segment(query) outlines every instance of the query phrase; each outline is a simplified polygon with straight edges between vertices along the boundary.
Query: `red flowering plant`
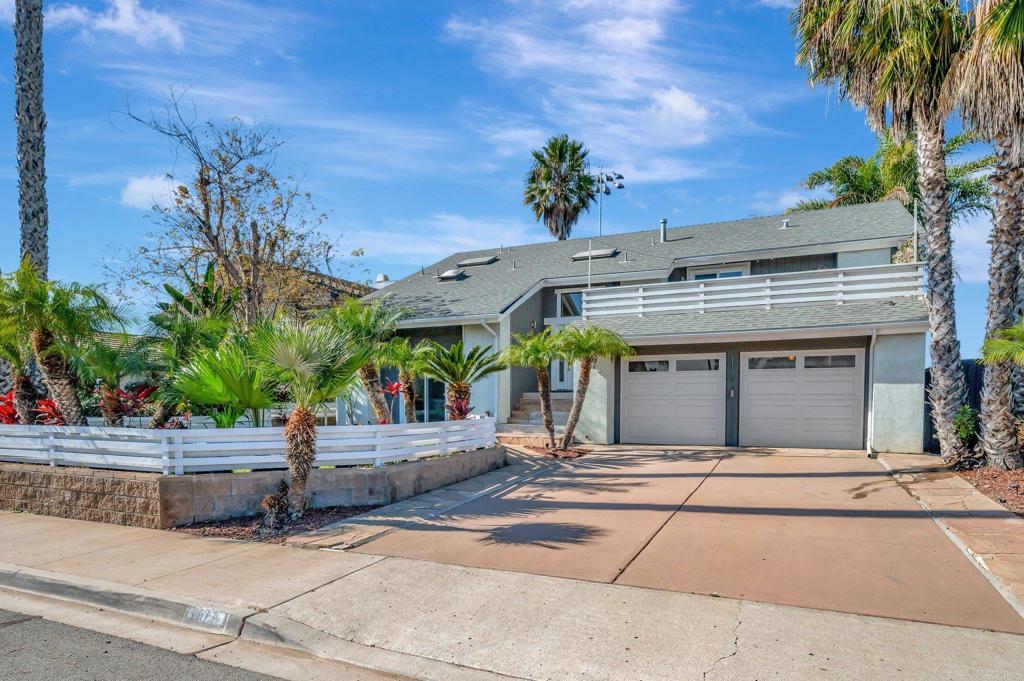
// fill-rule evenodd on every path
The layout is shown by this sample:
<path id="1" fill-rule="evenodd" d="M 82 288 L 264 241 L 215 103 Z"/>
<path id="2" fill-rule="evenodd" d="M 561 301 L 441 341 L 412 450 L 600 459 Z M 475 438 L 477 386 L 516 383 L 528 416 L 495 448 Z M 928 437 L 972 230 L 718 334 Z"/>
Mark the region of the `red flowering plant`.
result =
<path id="1" fill-rule="evenodd" d="M 473 409 L 470 405 L 469 400 L 464 398 L 455 398 L 446 405 L 449 420 L 465 420 Z"/>
<path id="2" fill-rule="evenodd" d="M 389 406 L 391 414 L 390 424 L 394 422 L 394 411 L 398 396 L 400 395 L 405 386 L 401 381 L 396 381 L 386 380 L 381 391 L 386 396 L 390 396 L 390 402 Z"/>
<path id="3" fill-rule="evenodd" d="M 5 425 L 9 425 L 18 424 L 20 421 L 14 405 L 14 395 L 13 390 L 3 395 L 0 395 L 0 424 Z"/>
<path id="4" fill-rule="evenodd" d="M 60 426 L 66 425 L 63 417 L 59 411 L 55 402 L 51 399 L 44 399 L 38 401 L 34 411 L 39 414 L 38 421 L 41 425 Z"/>

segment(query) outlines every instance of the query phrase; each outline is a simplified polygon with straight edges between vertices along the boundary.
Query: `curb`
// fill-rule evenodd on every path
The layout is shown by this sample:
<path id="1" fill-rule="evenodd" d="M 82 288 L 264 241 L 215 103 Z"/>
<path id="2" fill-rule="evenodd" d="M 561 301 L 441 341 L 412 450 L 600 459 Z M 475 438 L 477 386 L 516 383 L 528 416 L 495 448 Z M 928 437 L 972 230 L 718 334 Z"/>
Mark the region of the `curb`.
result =
<path id="1" fill-rule="evenodd" d="M 187 628 L 238 637 L 247 618 L 255 614 L 255 610 L 223 606 L 188 598 L 168 596 L 135 587 L 86 578 L 69 578 L 57 573 L 0 563 L 0 586 L 19 591 L 91 605 L 132 615 L 161 620 Z"/>

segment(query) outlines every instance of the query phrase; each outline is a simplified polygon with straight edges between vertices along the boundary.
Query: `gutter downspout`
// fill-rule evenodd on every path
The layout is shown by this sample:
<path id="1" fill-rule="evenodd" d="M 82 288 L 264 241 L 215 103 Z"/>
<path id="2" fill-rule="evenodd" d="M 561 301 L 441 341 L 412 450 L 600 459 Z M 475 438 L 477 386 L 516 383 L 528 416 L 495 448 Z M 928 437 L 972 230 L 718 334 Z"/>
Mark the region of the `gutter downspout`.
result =
<path id="1" fill-rule="evenodd" d="M 868 387 L 868 409 L 867 440 L 866 447 L 869 458 L 876 458 L 878 453 L 874 451 L 873 445 L 874 415 L 874 406 L 873 402 L 874 386 L 875 362 L 875 350 L 878 334 L 877 327 L 873 327 L 872 332 L 868 355 L 869 356 Z"/>
<path id="2" fill-rule="evenodd" d="M 497 424 L 497 418 L 500 411 L 500 384 L 499 374 L 495 374 L 495 382 L 494 397 L 495 401 L 494 406 L 494 417 Z M 499 344 L 500 345 L 498 333 L 491 329 L 489 325 L 485 323 L 481 323 L 481 326 L 487 330 L 491 334 L 494 339 L 493 344 L 495 353 L 500 352 Z"/>

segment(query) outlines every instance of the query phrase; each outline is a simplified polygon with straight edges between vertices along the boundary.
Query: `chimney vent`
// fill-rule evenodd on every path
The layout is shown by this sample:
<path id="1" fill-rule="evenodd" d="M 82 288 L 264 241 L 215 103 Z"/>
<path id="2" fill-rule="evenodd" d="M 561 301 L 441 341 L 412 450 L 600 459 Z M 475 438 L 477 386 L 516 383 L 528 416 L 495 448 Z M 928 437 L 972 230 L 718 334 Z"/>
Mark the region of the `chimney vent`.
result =
<path id="1" fill-rule="evenodd" d="M 668 221 L 663 217 L 660 221 L 660 242 L 663 243 L 667 242 L 667 227 Z"/>
<path id="2" fill-rule="evenodd" d="M 782 220 L 782 226 L 780 229 L 784 230 L 789 228 L 790 224 L 790 219 L 787 218 Z"/>

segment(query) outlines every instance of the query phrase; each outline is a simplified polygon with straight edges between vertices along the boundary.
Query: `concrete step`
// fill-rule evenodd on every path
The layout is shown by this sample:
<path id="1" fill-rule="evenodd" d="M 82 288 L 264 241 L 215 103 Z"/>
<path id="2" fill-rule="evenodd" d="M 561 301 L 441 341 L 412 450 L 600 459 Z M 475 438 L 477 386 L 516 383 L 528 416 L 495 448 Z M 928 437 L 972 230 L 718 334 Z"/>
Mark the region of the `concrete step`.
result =
<path id="1" fill-rule="evenodd" d="M 505 424 L 497 424 L 496 429 L 499 434 L 516 433 L 535 434 L 547 432 L 542 424 L 535 424 L 525 423 L 521 424 L 507 423 Z M 565 430 L 564 426 L 556 426 L 555 429 L 556 434 L 564 434 Z"/>
<path id="2" fill-rule="evenodd" d="M 572 400 L 573 396 L 573 391 L 554 391 L 550 393 L 552 400 L 563 399 Z M 526 392 L 521 396 L 524 398 L 540 399 L 540 393 L 535 391 L 533 392 Z"/>
<path id="3" fill-rule="evenodd" d="M 516 409 L 511 412 L 510 416 L 517 418 L 532 419 L 540 421 L 543 419 L 542 413 L 539 409 L 535 410 L 528 410 Z M 552 412 L 552 417 L 557 423 L 560 419 L 563 422 L 567 420 L 569 412 L 567 411 L 556 411 L 558 410 Z"/>

